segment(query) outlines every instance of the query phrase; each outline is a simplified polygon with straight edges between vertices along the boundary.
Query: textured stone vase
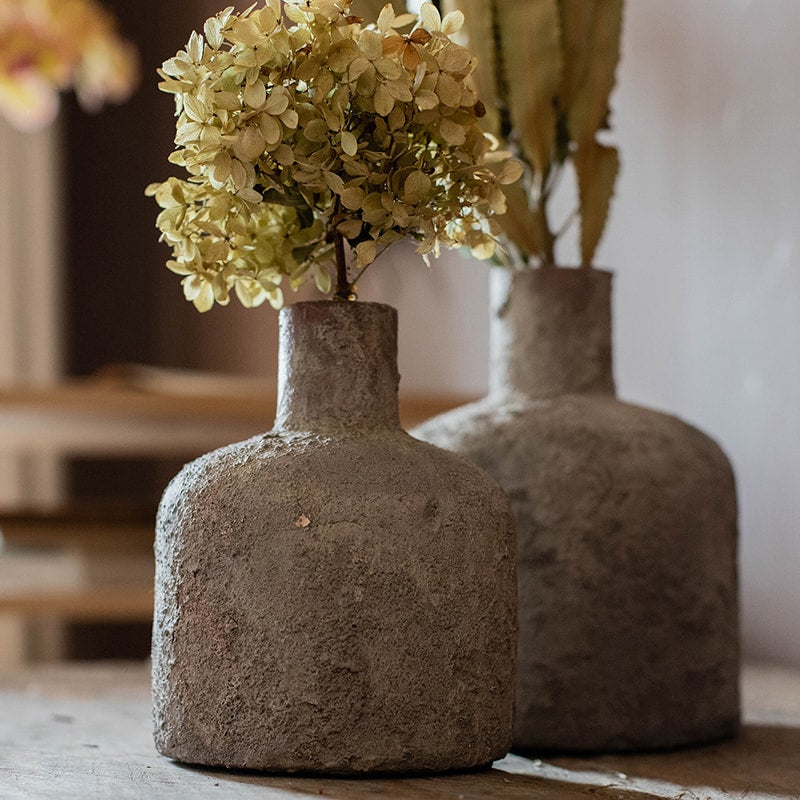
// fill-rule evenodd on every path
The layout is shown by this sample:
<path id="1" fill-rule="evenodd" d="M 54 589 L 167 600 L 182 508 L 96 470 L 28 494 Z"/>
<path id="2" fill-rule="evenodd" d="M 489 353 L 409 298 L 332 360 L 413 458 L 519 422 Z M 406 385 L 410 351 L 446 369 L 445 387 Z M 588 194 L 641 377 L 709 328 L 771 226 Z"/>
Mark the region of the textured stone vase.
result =
<path id="1" fill-rule="evenodd" d="M 493 269 L 490 388 L 488 398 L 426 422 L 414 435 L 467 456 L 495 477 L 511 497 L 517 522 L 520 627 L 514 741 L 516 751 L 547 750 L 585 751 L 663 748 L 715 739 L 734 732 L 738 723 L 737 509 L 732 468 L 713 440 L 677 418 L 616 400 L 612 375 L 610 273 L 553 267 L 515 272 Z"/>
<path id="2" fill-rule="evenodd" d="M 379 303 L 300 303 L 281 311 L 278 415 L 272 432 L 210 453 L 183 468 L 164 493 L 157 520 L 156 610 L 153 639 L 154 736 L 159 752 L 183 762 L 265 770 L 354 774 L 368 772 L 435 771 L 484 765 L 505 754 L 510 746 L 516 637 L 516 592 L 513 519 L 508 501 L 494 481 L 467 460 L 411 438 L 399 426 L 397 408 L 396 311 Z"/>

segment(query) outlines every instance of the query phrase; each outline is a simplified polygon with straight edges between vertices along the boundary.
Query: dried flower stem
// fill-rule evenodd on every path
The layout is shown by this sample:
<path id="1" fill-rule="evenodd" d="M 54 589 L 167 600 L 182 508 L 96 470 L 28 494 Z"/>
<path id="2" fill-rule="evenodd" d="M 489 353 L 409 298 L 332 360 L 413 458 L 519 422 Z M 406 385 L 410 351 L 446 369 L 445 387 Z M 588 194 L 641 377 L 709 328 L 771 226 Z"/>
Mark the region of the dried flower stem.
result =
<path id="1" fill-rule="evenodd" d="M 334 300 L 342 300 L 346 301 L 352 299 L 353 291 L 348 279 L 344 239 L 341 233 L 334 231 L 333 235 L 336 269 L 337 277 L 336 290 L 334 296 Z"/>

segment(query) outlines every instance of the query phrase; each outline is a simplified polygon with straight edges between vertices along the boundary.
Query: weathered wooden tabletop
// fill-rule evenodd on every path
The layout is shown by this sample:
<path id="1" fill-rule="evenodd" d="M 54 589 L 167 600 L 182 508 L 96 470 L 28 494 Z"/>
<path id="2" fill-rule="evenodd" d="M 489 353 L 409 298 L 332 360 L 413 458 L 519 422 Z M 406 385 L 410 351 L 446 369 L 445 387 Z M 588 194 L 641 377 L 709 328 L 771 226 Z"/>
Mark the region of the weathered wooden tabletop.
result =
<path id="1" fill-rule="evenodd" d="M 532 760 L 510 755 L 488 770 L 440 776 L 387 779 L 319 779 L 204 770 L 179 765 L 155 753 L 150 735 L 149 680 L 145 665 L 77 665 L 45 667 L 0 677 L 0 799 L 5 800 L 112 798 L 193 798 L 282 800 L 391 798 L 398 800 L 482 800 L 530 798 L 680 798 L 684 800 L 717 800 L 721 798 L 780 800 L 800 797 L 800 672 L 773 667 L 747 667 L 743 680 L 745 723 L 737 739 L 707 746 L 657 754 L 613 755 L 590 758 L 561 757 Z"/>

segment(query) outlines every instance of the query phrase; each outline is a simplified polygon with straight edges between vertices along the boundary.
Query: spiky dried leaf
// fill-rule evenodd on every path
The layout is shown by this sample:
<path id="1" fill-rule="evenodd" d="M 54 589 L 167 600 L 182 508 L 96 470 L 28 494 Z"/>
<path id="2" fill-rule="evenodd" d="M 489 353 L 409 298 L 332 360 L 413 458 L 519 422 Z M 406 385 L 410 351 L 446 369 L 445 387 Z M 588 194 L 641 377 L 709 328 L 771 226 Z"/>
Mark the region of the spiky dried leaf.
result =
<path id="1" fill-rule="evenodd" d="M 561 82 L 563 61 L 561 52 L 559 15 L 556 0 L 527 0 L 527 2 L 497 2 L 497 18 L 500 34 L 505 81 L 508 94 L 506 102 L 516 136 L 526 157 L 540 175 L 544 173 L 549 165 L 556 135 L 556 99 Z"/>
<path id="2" fill-rule="evenodd" d="M 619 59 L 623 0 L 561 0 L 561 16 L 565 37 L 565 76 L 562 88 L 562 106 L 567 113 L 570 134 L 579 146 L 595 136 L 607 117 L 610 95 L 615 83 L 615 74 Z"/>
<path id="3" fill-rule="evenodd" d="M 594 255 L 603 233 L 617 176 L 619 171 L 619 155 L 616 148 L 605 146 L 592 140 L 578 149 L 574 157 L 574 162 L 578 181 L 581 225 L 580 240 L 581 259 L 584 266 L 592 266 Z"/>

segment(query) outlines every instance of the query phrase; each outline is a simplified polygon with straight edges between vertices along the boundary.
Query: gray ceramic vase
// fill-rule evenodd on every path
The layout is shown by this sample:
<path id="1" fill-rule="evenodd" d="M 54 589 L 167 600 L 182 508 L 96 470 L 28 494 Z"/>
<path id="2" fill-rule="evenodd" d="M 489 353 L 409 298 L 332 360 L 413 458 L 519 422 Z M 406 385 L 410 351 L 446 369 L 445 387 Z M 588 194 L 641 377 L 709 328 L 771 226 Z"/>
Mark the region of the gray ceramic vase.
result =
<path id="1" fill-rule="evenodd" d="M 520 624 L 514 741 L 516 751 L 590 751 L 664 748 L 716 739 L 732 733 L 738 725 L 737 507 L 732 469 L 720 448 L 704 434 L 676 418 L 617 400 L 612 376 L 610 274 L 605 271 L 549 268 L 513 272 L 497 268 L 491 278 L 491 357 L 489 397 L 426 422 L 413 435 L 467 456 L 494 476 L 511 497 L 517 523 Z"/>
<path id="2" fill-rule="evenodd" d="M 278 415 L 272 432 L 217 450 L 184 467 L 164 493 L 157 520 L 156 607 L 153 640 L 154 739 L 160 752 L 182 762 L 274 771 L 349 774 L 372 772 L 438 771 L 486 765 L 510 748 L 516 638 L 516 588 L 513 519 L 508 500 L 494 481 L 467 460 L 415 440 L 400 428 L 397 410 L 396 311 L 379 303 L 300 303 L 281 311 Z"/>

